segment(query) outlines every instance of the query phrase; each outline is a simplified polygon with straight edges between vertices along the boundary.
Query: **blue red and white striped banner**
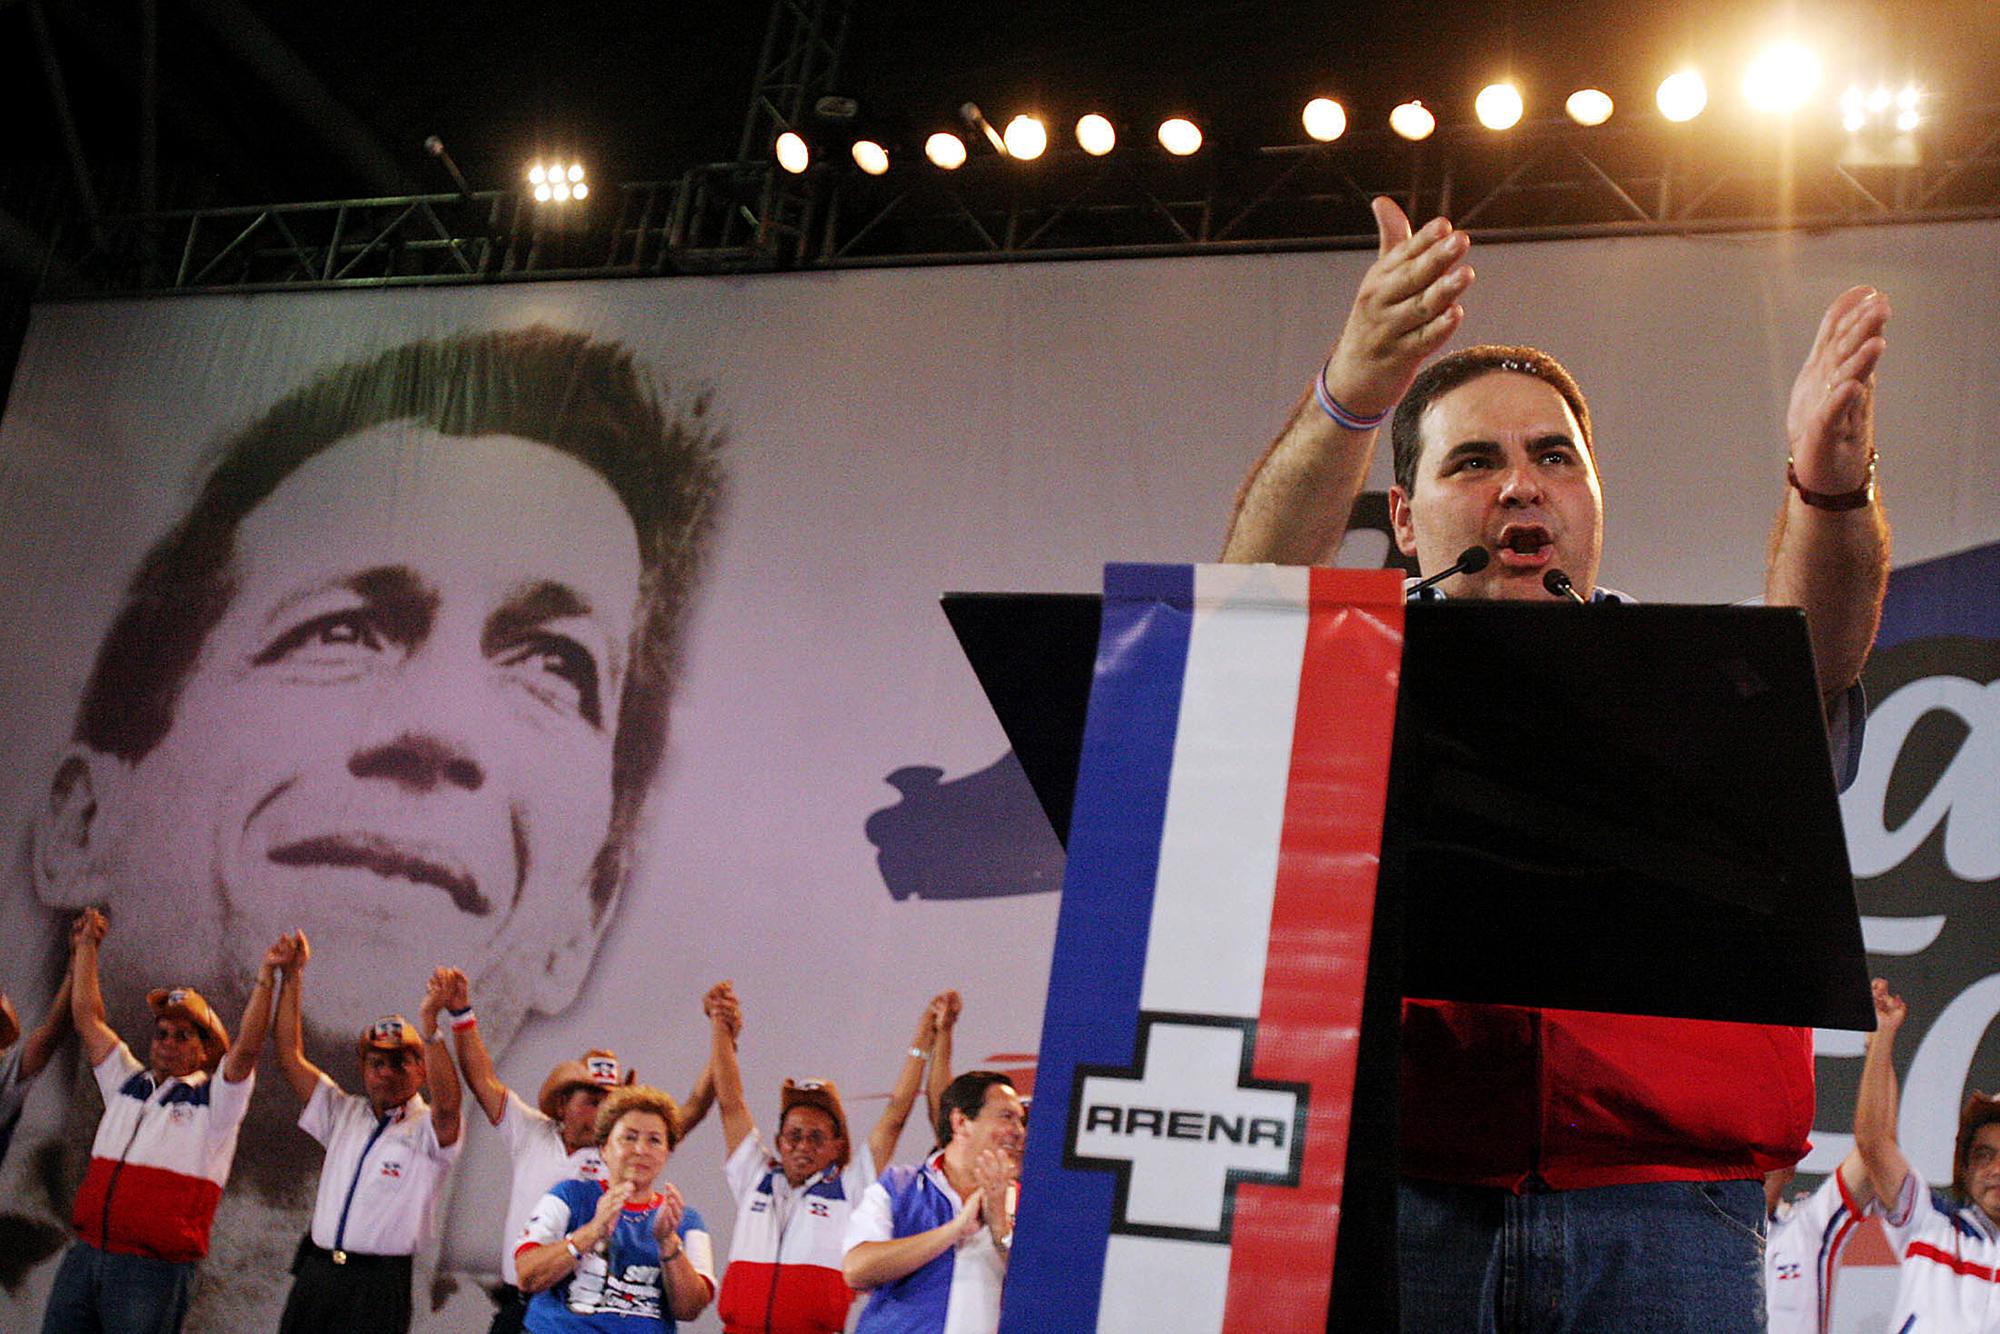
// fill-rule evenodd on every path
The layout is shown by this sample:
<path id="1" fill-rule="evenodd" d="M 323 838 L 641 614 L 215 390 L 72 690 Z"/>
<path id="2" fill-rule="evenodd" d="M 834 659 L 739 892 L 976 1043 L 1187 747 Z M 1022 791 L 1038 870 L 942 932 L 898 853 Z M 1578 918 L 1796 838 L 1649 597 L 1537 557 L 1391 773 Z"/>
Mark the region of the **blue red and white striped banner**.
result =
<path id="1" fill-rule="evenodd" d="M 1396 573 L 1270 566 L 1107 566 L 1103 620 L 1083 749 L 1002 1328 L 1008 1334 L 1053 1330 L 1262 1331 L 1318 1327 L 1329 1299 L 1402 644 L 1403 598 Z"/>

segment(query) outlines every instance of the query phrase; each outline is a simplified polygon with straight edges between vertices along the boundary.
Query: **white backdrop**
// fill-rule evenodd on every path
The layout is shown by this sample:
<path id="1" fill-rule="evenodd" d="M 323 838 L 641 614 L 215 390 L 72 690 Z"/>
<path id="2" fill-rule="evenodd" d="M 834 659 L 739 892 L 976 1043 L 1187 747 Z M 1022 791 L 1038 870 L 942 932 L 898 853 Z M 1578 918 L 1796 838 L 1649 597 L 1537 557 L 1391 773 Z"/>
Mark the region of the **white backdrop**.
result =
<path id="1" fill-rule="evenodd" d="M 1056 904 L 1053 892 L 893 898 L 863 826 L 900 797 L 886 776 L 907 766 L 937 766 L 947 784 L 991 766 L 1007 747 L 935 604 L 944 589 L 1093 589 L 1103 561 L 1213 559 L 1236 484 L 1322 358 L 1369 256 L 1339 253 L 67 304 L 37 309 L 0 434 L 0 692 L 4 692 L 0 817 L 21 826 L 41 803 L 96 643 L 138 555 L 184 508 L 201 449 L 316 369 L 419 336 L 544 321 L 622 340 L 671 382 L 710 384 L 728 431 L 729 505 L 692 628 L 652 830 L 630 890 L 578 1004 L 529 1026 L 500 1061 L 503 1078 L 530 1095 L 552 1063 L 604 1042 L 679 1094 L 706 1057 L 699 994 L 716 978 L 733 977 L 748 1015 L 742 1050 L 755 1111 L 768 1121 L 785 1074 L 836 1076 L 865 1134 L 925 998 L 946 985 L 965 992 L 957 1064 L 1035 1048 Z M 1736 601 L 1760 590 L 1765 538 L 1783 483 L 1782 406 L 1826 300 L 1858 280 L 1886 289 L 1896 308 L 1880 389 L 1881 474 L 1901 564 L 2000 540 L 2000 270 L 2000 223 L 1778 237 L 1611 240 L 1479 248 L 1463 341 L 1534 341 L 1567 362 L 1591 395 L 1608 506 L 1604 581 L 1646 600 Z M 492 1266 L 505 1155 L 485 1125 L 473 1128 L 446 1246 L 448 1262 Z M 717 1129 L 703 1126 L 669 1169 L 726 1245 L 730 1219 Z M 1016 857 L 984 884 L 1053 890 L 1057 853 L 1049 832 L 1024 819 L 979 858 Z M 467 1288 L 421 1328 L 484 1329 L 486 1302 Z M 0 1301 L 0 1327 L 30 1327 L 43 1279 Z M 385 1004 L 414 1011 L 417 983 L 393 977 Z M 18 939 L 0 953 L 1 983 L 21 969 Z M 264 1095 L 288 1097 L 268 1062 Z M 929 1144 L 913 1126 L 905 1156 Z M 169 979 L 108 979 L 134 989 Z"/>

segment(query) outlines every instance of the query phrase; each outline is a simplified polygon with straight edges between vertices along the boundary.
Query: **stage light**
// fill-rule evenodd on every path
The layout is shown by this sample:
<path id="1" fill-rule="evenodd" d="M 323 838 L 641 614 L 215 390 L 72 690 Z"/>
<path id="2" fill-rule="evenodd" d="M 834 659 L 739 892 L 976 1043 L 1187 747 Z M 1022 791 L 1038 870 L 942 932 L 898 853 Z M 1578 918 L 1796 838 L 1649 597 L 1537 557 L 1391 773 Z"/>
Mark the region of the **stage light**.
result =
<path id="1" fill-rule="evenodd" d="M 1565 110 L 1574 122 L 1585 126 L 1596 126 L 1605 123 L 1613 113 L 1614 105 L 1609 95 L 1597 89 L 1585 88 L 1572 93 L 1566 101 Z"/>
<path id="2" fill-rule="evenodd" d="M 539 203 L 567 203 L 573 199 L 580 200 L 588 194 L 584 186 L 585 170 L 581 163 L 565 163 L 560 160 L 549 162 L 533 162 L 527 173 L 527 178 L 533 187 L 532 195 Z"/>
<path id="3" fill-rule="evenodd" d="M 572 194 L 574 199 L 580 201 L 584 199 L 588 196 L 589 190 L 587 183 L 579 182 L 572 189 Z"/>
<path id="4" fill-rule="evenodd" d="M 1074 129 L 1079 146 L 1087 153 L 1093 156 L 1103 156 L 1112 151 L 1116 143 L 1116 131 L 1111 122 L 1101 114 L 1091 113 L 1080 118 Z"/>
<path id="5" fill-rule="evenodd" d="M 1896 98 L 1896 106 L 1903 111 L 1916 111 L 1921 97 L 1921 90 L 1914 85 L 1905 85 Z"/>
<path id="6" fill-rule="evenodd" d="M 795 175 L 803 173 L 808 167 L 810 160 L 810 150 L 805 140 L 795 132 L 787 130 L 779 135 L 775 142 L 775 155 L 779 165 L 787 172 Z"/>
<path id="7" fill-rule="evenodd" d="M 1782 41 L 1766 49 L 1746 68 L 1742 88 L 1743 94 L 1753 109 L 1766 114 L 1789 115 L 1806 103 L 1816 89 L 1820 78 L 1820 61 L 1813 52 L 1795 41 Z"/>
<path id="8" fill-rule="evenodd" d="M 1177 156 L 1188 156 L 1199 150 L 1203 141 L 1202 132 L 1192 121 L 1185 118 L 1175 117 L 1163 121 L 1159 127 L 1158 134 L 1159 141 L 1168 152 Z"/>
<path id="9" fill-rule="evenodd" d="M 856 165 L 864 172 L 872 176 L 879 176 L 885 174 L 889 168 L 889 157 L 883 146 L 871 140 L 862 139 L 854 142 L 851 152 Z"/>
<path id="10" fill-rule="evenodd" d="M 963 141 L 953 133 L 939 131 L 929 136 L 925 144 L 925 155 L 932 164 L 943 170 L 955 170 L 964 164 L 967 159 L 967 150 Z"/>
<path id="11" fill-rule="evenodd" d="M 1868 111 L 1874 114 L 1880 114 L 1888 110 L 1894 101 L 1894 93 L 1885 85 L 1879 85 L 1868 95 L 1867 104 Z"/>
<path id="12" fill-rule="evenodd" d="M 1009 121 L 1002 136 L 1009 155 L 1019 160 L 1030 161 L 1038 158 L 1046 151 L 1048 140 L 1047 131 L 1041 120 L 1024 114 L 1016 116 Z"/>
<path id="13" fill-rule="evenodd" d="M 1663 118 L 1673 122 L 1687 122 L 1701 114 L 1707 104 L 1708 94 L 1705 82 L 1697 69 L 1687 68 L 1667 77 L 1659 86 L 1656 93 L 1656 101 Z"/>
<path id="14" fill-rule="evenodd" d="M 1395 106 L 1388 120 L 1393 131 L 1407 140 L 1418 141 L 1427 138 L 1436 128 L 1436 118 L 1418 99 Z"/>
<path id="15" fill-rule="evenodd" d="M 1913 132 L 1921 125 L 1921 115 L 1915 108 L 1908 108 L 1898 112 L 1895 124 L 1899 133 L 1908 134 Z"/>
<path id="16" fill-rule="evenodd" d="M 1320 142 L 1333 142 L 1341 137 L 1347 126 L 1347 117 L 1343 106 L 1333 99 L 1322 97 L 1313 99 L 1305 105 L 1302 117 L 1304 128 L 1309 137 Z"/>
<path id="17" fill-rule="evenodd" d="M 1524 100 L 1518 88 L 1510 82 L 1501 81 L 1491 84 L 1482 89 L 1475 99 L 1475 115 L 1482 125 L 1491 130 L 1499 131 L 1511 128 L 1520 121 L 1524 113 Z"/>

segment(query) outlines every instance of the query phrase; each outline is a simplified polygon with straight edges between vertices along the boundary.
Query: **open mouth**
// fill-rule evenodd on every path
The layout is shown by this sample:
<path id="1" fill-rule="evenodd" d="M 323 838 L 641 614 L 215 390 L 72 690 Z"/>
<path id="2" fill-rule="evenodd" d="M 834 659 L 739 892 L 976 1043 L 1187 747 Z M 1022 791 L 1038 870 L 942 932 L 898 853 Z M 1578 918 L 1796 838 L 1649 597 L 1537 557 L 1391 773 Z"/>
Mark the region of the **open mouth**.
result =
<path id="1" fill-rule="evenodd" d="M 1495 544 L 1496 553 L 1506 565 L 1530 565 L 1543 563 L 1552 556 L 1554 539 L 1552 534 L 1545 526 L 1537 524 L 1512 524 L 1502 529 Z"/>
<path id="2" fill-rule="evenodd" d="M 490 915 L 494 906 L 479 890 L 476 879 L 470 872 L 430 850 L 381 835 L 353 832 L 345 832 L 308 837 L 274 849 L 268 854 L 271 861 L 290 867 L 322 867 L 366 870 L 385 878 L 398 878 L 444 890 L 458 909 L 476 916 Z"/>

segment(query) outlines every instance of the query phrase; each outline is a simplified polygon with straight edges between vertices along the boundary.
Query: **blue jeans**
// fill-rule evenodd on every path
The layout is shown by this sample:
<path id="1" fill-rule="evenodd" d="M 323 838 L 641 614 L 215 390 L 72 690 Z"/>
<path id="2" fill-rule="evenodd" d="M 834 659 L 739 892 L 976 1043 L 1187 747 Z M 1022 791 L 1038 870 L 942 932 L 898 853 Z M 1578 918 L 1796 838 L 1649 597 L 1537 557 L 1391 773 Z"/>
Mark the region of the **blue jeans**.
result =
<path id="1" fill-rule="evenodd" d="M 182 1327 L 192 1289 L 196 1263 L 168 1261 L 106 1252 L 79 1240 L 66 1252 L 56 1275 L 42 1326 L 43 1334 L 176 1334 Z"/>
<path id="2" fill-rule="evenodd" d="M 1757 1334 L 1766 1329 L 1763 1283 L 1764 1197 L 1759 1181 L 1656 1183 L 1515 1195 L 1499 1190 L 1405 1179 L 1400 1183 L 1398 1241 L 1403 1330 L 1413 1334 Z"/>

